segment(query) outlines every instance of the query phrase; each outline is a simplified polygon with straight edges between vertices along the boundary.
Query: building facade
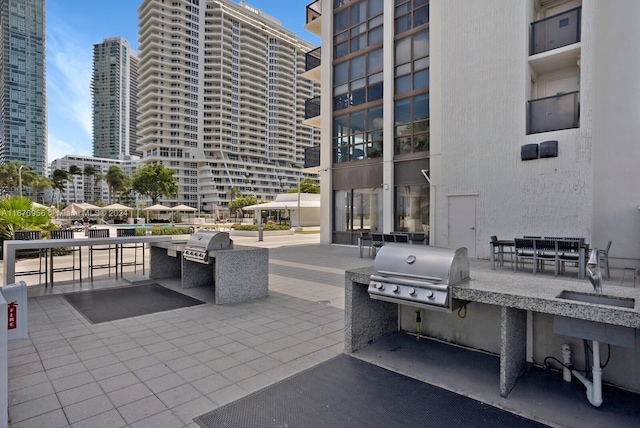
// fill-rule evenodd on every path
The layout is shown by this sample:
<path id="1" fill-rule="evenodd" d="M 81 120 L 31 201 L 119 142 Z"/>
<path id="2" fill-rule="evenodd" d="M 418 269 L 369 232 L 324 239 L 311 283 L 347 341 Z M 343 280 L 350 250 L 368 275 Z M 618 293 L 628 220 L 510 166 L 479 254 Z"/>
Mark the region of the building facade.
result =
<path id="1" fill-rule="evenodd" d="M 45 0 L 0 0 L 0 166 L 12 161 L 17 161 L 30 167 L 40 175 L 45 175 L 47 168 L 47 116 L 45 62 L 45 23 L 46 19 Z"/>
<path id="2" fill-rule="evenodd" d="M 137 127 L 137 99 L 138 59 L 137 55 L 131 48 L 128 41 L 120 37 L 106 39 L 101 43 L 93 45 L 93 68 L 91 86 L 92 99 L 93 141 L 93 155 L 102 158 L 120 159 L 130 155 L 140 156 Z"/>
<path id="3" fill-rule="evenodd" d="M 583 236 L 592 247 L 604 248 L 609 240 L 613 241 L 609 257 L 612 267 L 638 268 L 640 264 L 639 155 L 640 107 L 639 89 L 640 47 L 636 42 L 640 31 L 633 18 L 640 15 L 640 4 L 633 0 L 602 2 L 595 0 L 496 0 L 473 2 L 462 0 L 397 0 L 393 2 L 370 0 L 323 0 L 307 5 L 307 29 L 322 36 L 321 152 L 321 178 L 323 197 L 322 242 L 353 242 L 360 229 L 395 231 L 428 229 L 430 244 L 449 248 L 468 247 L 470 257 L 488 258 L 490 236 L 506 239 L 524 236 Z M 383 84 L 381 101 L 369 98 L 379 78 Z M 383 65 L 380 78 L 371 54 L 381 56 Z M 381 139 L 382 153 L 373 159 L 365 150 L 377 151 L 375 143 Z M 367 85 L 366 99 L 360 89 L 353 91 L 353 83 Z M 382 106 L 382 119 L 376 115 L 376 106 Z"/>
<path id="4" fill-rule="evenodd" d="M 67 155 L 63 157 L 52 161 L 50 167 L 52 172 L 57 169 L 69 171 L 71 166 L 76 166 L 84 173 L 82 174 L 69 176 L 70 180 L 65 183 L 65 188 L 60 192 L 57 190 L 49 190 L 45 192 L 45 201 L 51 201 L 51 203 L 61 203 L 65 204 L 76 203 L 95 203 L 97 200 L 109 204 L 109 188 L 104 178 L 110 166 L 116 166 L 125 172 L 126 175 L 130 176 L 134 173 L 138 166 L 139 158 L 134 157 L 130 157 L 126 160 L 93 157 L 87 156 Z"/>
<path id="5" fill-rule="evenodd" d="M 238 4 L 227 0 L 179 0 L 168 2 L 145 0 L 138 10 L 140 22 L 139 132 L 144 164 L 159 163 L 174 170 L 179 186 L 177 202 L 212 213 L 216 206 L 224 208 L 236 190 L 246 196 L 253 195 L 264 201 L 274 200 L 276 195 L 296 187 L 300 179 L 308 176 L 304 170 L 304 150 L 316 146 L 319 139 L 319 131 L 302 123 L 304 116 L 304 100 L 319 94 L 318 85 L 300 76 L 304 70 L 305 54 L 313 47 L 282 26 L 279 21 L 242 2 Z"/>

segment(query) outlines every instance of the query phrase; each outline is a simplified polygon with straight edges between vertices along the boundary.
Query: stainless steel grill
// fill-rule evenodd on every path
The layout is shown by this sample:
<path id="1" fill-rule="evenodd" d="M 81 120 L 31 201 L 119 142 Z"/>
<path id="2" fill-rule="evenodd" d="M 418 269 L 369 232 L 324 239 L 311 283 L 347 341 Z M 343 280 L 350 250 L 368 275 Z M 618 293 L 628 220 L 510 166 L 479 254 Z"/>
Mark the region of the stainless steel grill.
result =
<path id="1" fill-rule="evenodd" d="M 374 272 L 371 276 L 368 291 L 371 298 L 405 305 L 451 312 L 467 302 L 451 298 L 450 286 L 469 280 L 469 264 L 467 256 L 467 249 L 463 247 L 456 250 L 438 247 L 400 244 L 386 244 L 379 250 L 374 263 Z"/>
<path id="2" fill-rule="evenodd" d="M 229 233 L 225 232 L 207 231 L 199 231 L 194 233 L 193 233 L 187 242 L 183 254 L 183 258 L 187 260 L 204 264 L 211 264 L 214 260 L 209 258 L 209 252 L 213 250 L 229 249 L 233 249 L 233 242 L 229 237 Z"/>

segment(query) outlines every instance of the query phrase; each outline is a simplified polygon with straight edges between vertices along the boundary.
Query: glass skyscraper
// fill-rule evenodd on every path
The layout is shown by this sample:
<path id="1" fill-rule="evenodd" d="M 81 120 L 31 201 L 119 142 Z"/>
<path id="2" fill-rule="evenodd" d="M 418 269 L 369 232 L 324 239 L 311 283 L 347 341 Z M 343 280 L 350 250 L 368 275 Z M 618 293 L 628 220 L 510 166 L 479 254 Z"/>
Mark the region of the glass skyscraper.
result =
<path id="1" fill-rule="evenodd" d="M 46 174 L 47 156 L 47 122 L 46 99 L 45 58 L 45 0 L 0 0 L 0 159 L 0 166 L 14 160 L 30 167 L 39 174 Z"/>

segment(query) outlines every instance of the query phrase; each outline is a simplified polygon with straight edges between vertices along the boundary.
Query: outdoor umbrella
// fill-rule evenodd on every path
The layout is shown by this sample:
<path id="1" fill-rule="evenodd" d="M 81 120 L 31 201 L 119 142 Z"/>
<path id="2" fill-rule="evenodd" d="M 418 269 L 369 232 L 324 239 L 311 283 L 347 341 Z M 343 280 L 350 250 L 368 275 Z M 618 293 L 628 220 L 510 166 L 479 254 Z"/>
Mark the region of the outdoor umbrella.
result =
<path id="1" fill-rule="evenodd" d="M 149 221 L 149 212 L 152 211 L 169 211 L 173 210 L 169 207 L 165 206 L 161 204 L 156 204 L 151 206 L 143 208 L 142 211 L 146 211 L 147 213 L 147 224 Z"/>
<path id="2" fill-rule="evenodd" d="M 198 209 L 182 204 L 170 208 L 171 211 L 181 212 L 185 212 L 189 211 L 190 212 L 194 212 Z"/>

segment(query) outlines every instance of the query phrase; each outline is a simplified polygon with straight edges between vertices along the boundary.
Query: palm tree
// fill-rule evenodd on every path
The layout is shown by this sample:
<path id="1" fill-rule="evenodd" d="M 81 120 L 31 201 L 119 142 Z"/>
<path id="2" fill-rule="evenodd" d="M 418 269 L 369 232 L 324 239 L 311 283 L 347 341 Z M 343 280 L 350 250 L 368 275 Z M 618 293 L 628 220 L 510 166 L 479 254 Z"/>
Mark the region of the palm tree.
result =
<path id="1" fill-rule="evenodd" d="M 96 171 L 94 165 L 88 164 L 84 166 L 83 172 L 85 179 L 84 185 L 85 191 L 84 190 L 85 198 L 85 203 L 86 201 L 89 188 L 91 189 L 91 196 L 90 200 L 93 201 L 94 197 L 95 177 Z"/>
<path id="2" fill-rule="evenodd" d="M 52 180 L 47 177 L 39 175 L 35 175 L 34 177 L 29 180 L 27 184 L 32 188 L 33 196 L 33 200 L 37 203 L 37 194 L 40 190 L 51 189 L 53 186 Z"/>
<path id="3" fill-rule="evenodd" d="M 53 187 L 59 191 L 59 204 L 62 199 L 62 194 L 64 190 L 66 182 L 69 181 L 69 174 L 67 171 L 60 169 L 55 169 L 52 173 L 51 179 L 53 183 Z"/>
<path id="4" fill-rule="evenodd" d="M 232 186 L 227 193 L 227 194 L 231 200 L 236 199 L 242 197 L 242 193 L 237 186 Z"/>
<path id="5" fill-rule="evenodd" d="M 6 191 L 6 192 L 10 192 L 14 189 L 18 187 L 19 183 L 19 170 L 21 173 L 21 167 L 25 167 L 20 162 L 16 161 L 12 161 L 0 167 L 0 187 Z"/>
<path id="6" fill-rule="evenodd" d="M 112 203 L 113 197 L 116 192 L 122 192 L 126 190 L 129 182 L 129 177 L 117 166 L 111 165 L 105 175 L 105 180 L 109 187 L 109 202 Z"/>

